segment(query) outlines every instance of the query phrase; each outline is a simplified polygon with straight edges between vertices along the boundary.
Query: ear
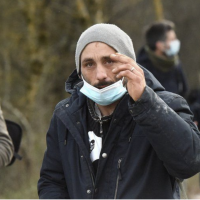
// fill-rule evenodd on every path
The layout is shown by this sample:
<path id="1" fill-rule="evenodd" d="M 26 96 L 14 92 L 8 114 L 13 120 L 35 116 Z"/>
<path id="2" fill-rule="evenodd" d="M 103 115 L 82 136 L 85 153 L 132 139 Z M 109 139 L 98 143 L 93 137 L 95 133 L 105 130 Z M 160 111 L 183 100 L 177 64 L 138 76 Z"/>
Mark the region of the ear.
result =
<path id="1" fill-rule="evenodd" d="M 164 42 L 161 41 L 157 41 L 155 45 L 157 50 L 164 51 L 165 49 L 165 47 Z"/>

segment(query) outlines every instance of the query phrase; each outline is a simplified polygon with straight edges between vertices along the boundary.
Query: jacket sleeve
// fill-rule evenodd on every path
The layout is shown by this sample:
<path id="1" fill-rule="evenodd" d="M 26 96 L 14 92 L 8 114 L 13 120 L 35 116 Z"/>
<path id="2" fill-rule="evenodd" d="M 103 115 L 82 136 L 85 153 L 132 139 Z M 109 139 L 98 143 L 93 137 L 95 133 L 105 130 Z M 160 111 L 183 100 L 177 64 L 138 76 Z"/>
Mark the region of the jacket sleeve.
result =
<path id="1" fill-rule="evenodd" d="M 167 92 L 163 92 L 164 95 L 161 94 L 162 99 L 150 88 L 147 85 L 142 96 L 138 101 L 134 102 L 131 99 L 129 102 L 129 108 L 132 115 L 137 124 L 143 128 L 145 134 L 159 158 L 163 163 L 167 170 L 169 174 L 175 177 L 182 179 L 188 178 L 192 176 L 200 171 L 200 134 L 195 124 L 193 123 L 192 118 L 193 116 L 186 101 L 181 96 L 171 93 Z M 165 102 L 161 100 L 165 98 Z"/>
<path id="2" fill-rule="evenodd" d="M 55 115 L 54 115 L 51 121 L 51 123 L 49 129 L 47 133 L 47 148 L 45 153 L 41 170 L 40 174 L 40 178 L 38 182 L 38 194 L 40 199 L 68 199 L 69 197 L 66 184 L 63 170 L 62 165 L 61 158 L 59 150 L 59 146 L 57 132 L 58 125 L 57 124 L 57 119 Z"/>
<path id="3" fill-rule="evenodd" d="M 8 133 L 4 118 L 3 119 L 3 114 L 0 106 L 0 167 L 7 166 L 10 162 L 13 156 L 14 148 L 12 141 Z"/>

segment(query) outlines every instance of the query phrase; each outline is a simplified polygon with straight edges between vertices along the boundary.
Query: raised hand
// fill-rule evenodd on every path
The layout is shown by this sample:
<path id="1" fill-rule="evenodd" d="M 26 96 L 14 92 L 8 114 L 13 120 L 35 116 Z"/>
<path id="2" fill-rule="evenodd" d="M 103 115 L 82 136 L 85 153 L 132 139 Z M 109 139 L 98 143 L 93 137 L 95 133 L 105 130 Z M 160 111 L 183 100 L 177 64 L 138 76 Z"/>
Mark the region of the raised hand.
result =
<path id="1" fill-rule="evenodd" d="M 121 79 L 123 77 L 127 78 L 127 88 L 129 95 L 134 99 L 132 100 L 137 101 L 141 96 L 145 88 L 146 84 L 144 73 L 143 71 L 132 58 L 126 56 L 122 54 L 117 53 L 115 54 L 111 54 L 110 57 L 113 61 L 123 63 L 112 70 L 112 72 L 117 75 L 115 76 L 119 79 Z"/>

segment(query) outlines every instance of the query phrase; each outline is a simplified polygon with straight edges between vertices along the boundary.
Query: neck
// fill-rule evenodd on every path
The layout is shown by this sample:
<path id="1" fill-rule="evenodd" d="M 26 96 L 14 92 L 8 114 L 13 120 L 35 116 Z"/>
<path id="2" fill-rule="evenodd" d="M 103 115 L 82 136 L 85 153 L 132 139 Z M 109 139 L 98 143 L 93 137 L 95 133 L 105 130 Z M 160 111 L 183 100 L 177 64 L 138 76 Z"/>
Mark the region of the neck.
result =
<path id="1" fill-rule="evenodd" d="M 104 106 L 97 104 L 98 107 L 102 115 L 103 116 L 107 116 L 111 115 L 114 111 L 119 101 L 119 100 L 109 105 L 105 106 Z"/>
<path id="2" fill-rule="evenodd" d="M 159 56 L 163 58 L 164 58 L 168 57 L 161 51 L 157 49 L 153 52 L 158 56 Z"/>

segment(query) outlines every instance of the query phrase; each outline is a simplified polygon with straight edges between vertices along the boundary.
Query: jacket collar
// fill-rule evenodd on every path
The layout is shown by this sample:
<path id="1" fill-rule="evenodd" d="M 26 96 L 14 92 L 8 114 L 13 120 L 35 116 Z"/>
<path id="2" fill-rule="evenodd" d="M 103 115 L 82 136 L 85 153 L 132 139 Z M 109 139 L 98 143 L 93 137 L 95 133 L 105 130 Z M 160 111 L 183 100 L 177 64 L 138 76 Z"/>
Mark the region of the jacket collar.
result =
<path id="1" fill-rule="evenodd" d="M 71 95 L 73 91 L 77 88 L 81 88 L 83 84 L 83 83 L 82 79 L 80 79 L 77 73 L 77 70 L 75 69 L 68 78 L 66 82 L 65 83 L 65 88 L 66 92 L 70 93 Z"/>

